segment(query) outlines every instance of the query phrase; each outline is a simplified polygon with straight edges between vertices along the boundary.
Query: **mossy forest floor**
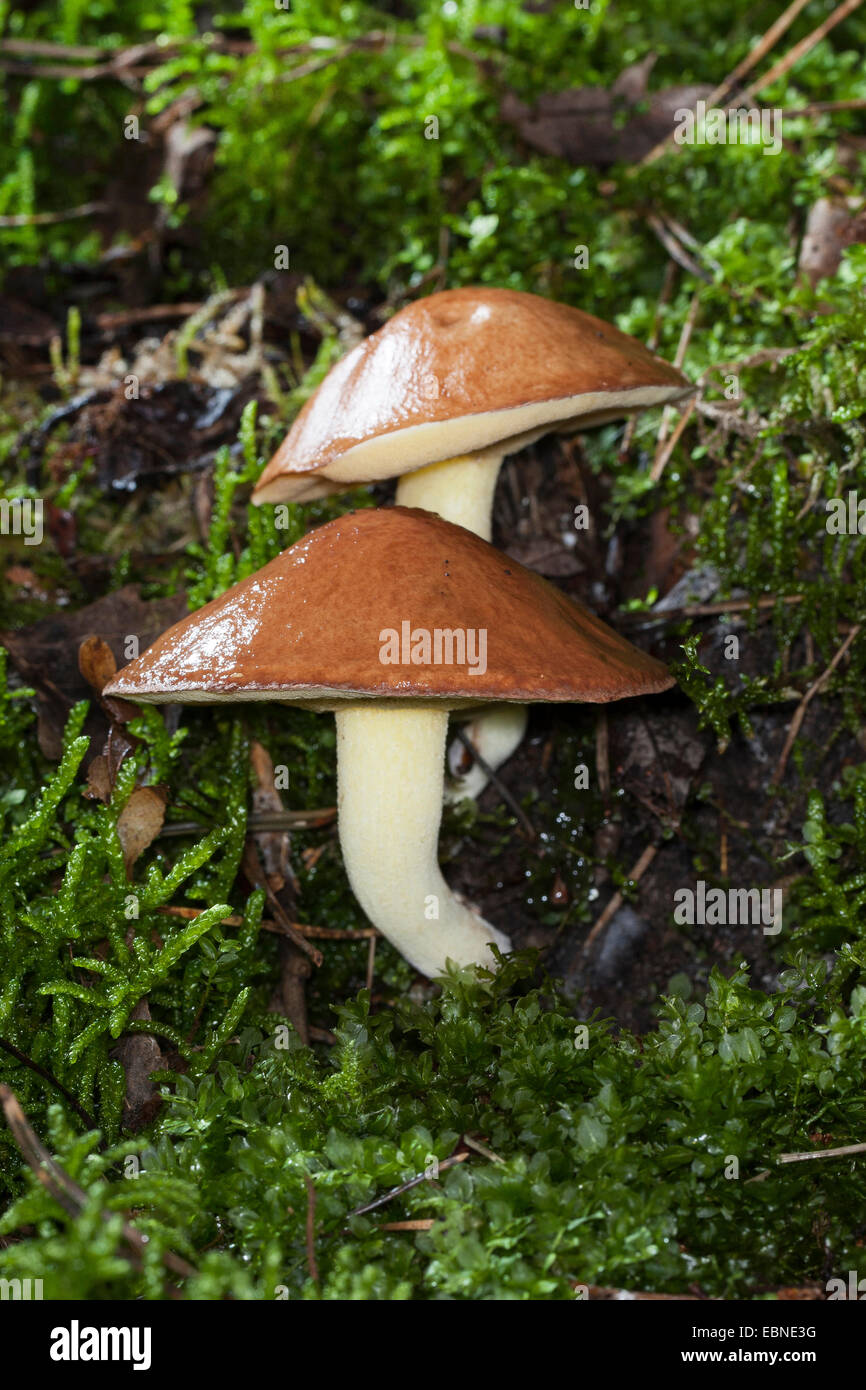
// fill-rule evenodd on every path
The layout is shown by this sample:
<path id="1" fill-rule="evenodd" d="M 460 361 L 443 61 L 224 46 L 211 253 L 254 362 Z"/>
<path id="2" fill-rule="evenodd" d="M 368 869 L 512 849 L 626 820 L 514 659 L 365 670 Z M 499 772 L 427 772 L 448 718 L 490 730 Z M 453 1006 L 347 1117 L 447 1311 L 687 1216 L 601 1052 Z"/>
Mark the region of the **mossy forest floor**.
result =
<path id="1" fill-rule="evenodd" d="M 49 1299 L 562 1299 L 614 1289 L 703 1298 L 827 1297 L 833 1278 L 866 1277 L 866 543 L 866 431 L 865 7 L 812 0 L 763 43 L 780 7 L 592 1 L 588 7 L 494 0 L 378 5 L 250 0 L 217 12 L 177 0 L 156 12 L 139 0 L 12 9 L 0 1 L 0 371 L 0 441 L 5 503 L 43 501 L 40 545 L 4 522 L 0 633 L 7 656 L 0 703 L 0 1142 L 0 1277 L 41 1279 Z M 495 978 L 464 973 L 430 985 L 369 931 L 347 885 L 336 836 L 333 721 L 292 709 L 136 709 L 99 698 L 114 665 L 325 519 L 392 499 L 387 485 L 287 512 L 248 506 L 252 483 L 303 402 L 342 352 L 419 293 L 473 282 L 536 291 L 605 316 L 679 363 L 699 389 L 689 409 L 543 441 L 506 462 L 497 491 L 493 541 L 673 667 L 679 685 L 664 696 L 606 707 L 534 708 L 526 741 L 479 802 L 446 811 L 440 854 L 451 884 L 511 935 L 518 951 Z M 741 101 L 781 120 L 781 143 L 675 144 L 674 109 L 745 92 Z M 699 888 L 777 892 L 778 922 L 681 921 L 682 894 Z M 285 933 L 287 921 L 309 929 L 304 952 Z"/>

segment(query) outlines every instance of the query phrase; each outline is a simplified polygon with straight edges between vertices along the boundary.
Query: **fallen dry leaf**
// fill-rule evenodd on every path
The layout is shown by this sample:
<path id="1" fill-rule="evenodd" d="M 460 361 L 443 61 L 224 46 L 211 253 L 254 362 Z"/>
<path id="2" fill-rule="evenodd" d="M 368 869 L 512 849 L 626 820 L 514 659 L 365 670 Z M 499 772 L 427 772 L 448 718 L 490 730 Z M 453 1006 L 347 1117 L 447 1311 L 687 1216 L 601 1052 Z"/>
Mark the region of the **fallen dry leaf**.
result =
<path id="1" fill-rule="evenodd" d="M 97 799 L 107 804 L 110 799 L 113 785 L 107 758 L 103 753 L 93 758 L 88 769 L 87 783 L 84 794 L 92 799 Z"/>
<path id="2" fill-rule="evenodd" d="M 647 713 L 630 710 L 613 724 L 610 735 L 610 757 L 615 779 L 652 812 L 664 825 L 676 827 L 709 748 L 711 741 L 706 734 L 698 732 L 692 710 L 675 710 Z"/>
<path id="3" fill-rule="evenodd" d="M 114 1056 L 123 1064 L 126 1079 L 123 1118 L 124 1127 L 135 1134 L 153 1120 L 161 1104 L 161 1098 L 150 1078 L 151 1073 L 164 1067 L 165 1061 L 157 1040 L 149 1034 L 133 1034 L 122 1038 L 114 1052 Z M 147 999 L 143 999 L 134 1007 L 131 1019 L 150 1021 L 151 1016 Z"/>
<path id="4" fill-rule="evenodd" d="M 524 103 L 513 93 L 506 93 L 500 108 L 500 118 L 515 127 L 522 138 L 533 148 L 564 159 L 575 165 L 601 166 L 617 162 L 637 163 L 672 132 L 676 124 L 675 113 L 682 108 L 693 108 L 699 99 L 707 99 L 712 89 L 706 84 L 668 88 L 647 94 L 645 85 L 651 63 L 646 59 L 622 71 L 613 88 L 587 87 L 544 94 L 532 105 Z M 639 102 L 646 106 L 645 110 L 636 110 Z"/>
<path id="5" fill-rule="evenodd" d="M 113 652 L 106 642 L 99 635 L 91 634 L 84 639 L 79 648 L 78 659 L 79 670 L 97 695 L 101 695 L 103 688 L 115 675 L 117 667 Z"/>
<path id="6" fill-rule="evenodd" d="M 77 611 L 58 613 L 25 628 L 0 633 L 0 643 L 9 650 L 11 661 L 25 681 L 37 689 L 39 720 L 37 730 L 40 748 L 45 756 L 56 761 L 62 755 L 62 732 L 71 707 L 80 699 L 92 699 L 93 690 L 79 667 L 79 649 L 84 639 L 96 633 L 110 649 L 118 666 L 127 663 L 125 648 L 128 637 L 137 636 L 140 651 L 187 612 L 186 596 L 180 593 L 165 599 L 142 601 L 136 586 L 129 585 Z M 90 758 L 102 751 L 108 724 L 107 714 L 94 704 L 84 729 L 92 738 Z"/>
<path id="7" fill-rule="evenodd" d="M 201 467 L 215 447 L 234 440 L 242 410 L 253 393 L 253 383 L 232 387 L 215 387 L 191 381 L 140 382 L 139 395 L 129 399 L 122 379 L 115 385 L 98 388 L 80 397 L 80 407 L 71 417 L 68 407 L 54 413 L 28 439 L 29 452 L 36 468 L 56 424 L 68 424 L 68 446 L 81 448 L 95 460 L 98 487 L 128 489 L 143 479 L 187 472 L 192 465 Z"/>
<path id="8" fill-rule="evenodd" d="M 294 890 L 296 886 L 290 865 L 290 837 L 286 831 L 268 831 L 258 830 L 254 836 L 269 884 L 275 893 L 279 893 L 288 881 Z M 249 752 L 255 780 L 252 798 L 254 814 L 282 813 L 285 809 L 279 792 L 276 787 L 274 766 L 269 753 L 259 742 L 253 741 Z"/>
<path id="9" fill-rule="evenodd" d="M 821 279 L 834 277 L 839 268 L 844 250 L 856 242 L 866 241 L 866 209 L 848 199 L 821 198 L 810 208 L 799 254 L 799 271 L 814 287 Z"/>
<path id="10" fill-rule="evenodd" d="M 117 831 L 122 847 L 127 876 L 131 878 L 131 870 L 139 856 L 152 842 L 161 830 L 165 815 L 165 797 L 159 789 L 152 787 L 139 787 L 134 789 L 117 821 Z"/>

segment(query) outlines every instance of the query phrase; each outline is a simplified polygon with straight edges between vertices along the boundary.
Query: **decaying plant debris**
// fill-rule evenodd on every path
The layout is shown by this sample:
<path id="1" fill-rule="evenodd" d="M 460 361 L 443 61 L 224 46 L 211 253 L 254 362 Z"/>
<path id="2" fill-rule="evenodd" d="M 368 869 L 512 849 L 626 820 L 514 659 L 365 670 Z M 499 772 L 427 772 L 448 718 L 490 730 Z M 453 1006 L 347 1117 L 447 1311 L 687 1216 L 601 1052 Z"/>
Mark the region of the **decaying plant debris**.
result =
<path id="1" fill-rule="evenodd" d="M 826 1297 L 829 1279 L 862 1268 L 866 1034 L 866 547 L 856 497 L 866 500 L 864 11 L 856 4 L 791 7 L 762 35 L 749 3 L 684 11 L 677 38 L 664 0 L 590 16 L 570 6 L 476 4 L 471 23 L 423 0 L 334 21 L 323 6 L 315 34 L 267 0 L 246 0 L 243 27 L 178 28 L 157 44 L 143 5 L 125 0 L 95 19 L 63 5 L 64 27 L 39 6 L 2 31 L 0 438 L 5 497 L 44 501 L 43 544 L 2 536 L 0 734 L 0 1146 L 0 1275 L 51 1277 L 50 1297 L 452 1299 L 692 1298 Z M 503 465 L 492 539 L 675 670 L 679 688 L 649 702 L 532 712 L 527 738 L 479 800 L 446 810 L 440 855 L 451 886 L 509 934 L 518 951 L 498 974 L 424 983 L 367 924 L 350 893 L 336 841 L 333 725 L 302 710 L 144 708 L 101 695 L 110 674 L 184 613 L 216 597 L 322 521 L 392 499 L 388 483 L 306 506 L 251 508 L 250 491 L 298 410 L 340 355 L 422 292 L 474 284 L 529 290 L 593 311 L 649 344 L 699 385 L 693 402 L 631 423 L 541 440 Z M 782 111 L 782 149 L 673 145 L 673 107 L 700 97 Z M 782 893 L 782 931 L 751 922 L 676 922 L 676 893 L 697 885 Z M 845 532 L 827 527 L 834 503 L 856 520 Z M 122 137 L 133 114 L 142 140 Z"/>

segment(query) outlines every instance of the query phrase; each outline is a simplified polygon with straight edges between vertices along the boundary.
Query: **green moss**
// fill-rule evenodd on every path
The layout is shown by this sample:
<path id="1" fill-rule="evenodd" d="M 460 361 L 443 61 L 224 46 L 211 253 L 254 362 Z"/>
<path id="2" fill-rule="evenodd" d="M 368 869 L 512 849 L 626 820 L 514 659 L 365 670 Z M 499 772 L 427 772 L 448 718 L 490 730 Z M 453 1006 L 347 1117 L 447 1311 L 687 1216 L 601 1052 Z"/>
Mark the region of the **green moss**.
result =
<path id="1" fill-rule="evenodd" d="M 53 1082 L 0 1052 L 0 1072 L 88 1199 L 73 1223 L 25 1171 L 7 1128 L 0 1129 L 5 1275 L 45 1276 L 48 1297 L 164 1297 L 169 1248 L 195 1264 L 186 1297 L 406 1299 L 568 1298 L 585 1282 L 744 1297 L 859 1265 L 864 1213 L 843 1164 L 775 1164 L 825 1131 L 836 1145 L 862 1138 L 866 1000 L 864 934 L 866 797 L 863 767 L 850 759 L 830 789 L 809 785 L 818 751 L 801 738 L 791 753 L 786 803 L 799 830 L 778 860 L 795 877 L 786 899 L 785 969 L 777 991 L 754 990 L 739 966 L 713 971 L 703 994 L 675 975 L 655 1029 L 642 1039 L 594 1017 L 582 1048 L 571 1001 L 524 957 L 492 979 L 457 976 L 417 1007 L 406 1002 L 413 974 L 387 945 L 378 946 L 376 1007 L 363 992 L 366 942 L 332 942 L 308 994 L 317 1021 L 340 1019 L 336 1048 L 278 1047 L 280 1019 L 267 1011 L 278 969 L 276 938 L 261 930 L 263 896 L 238 887 L 253 737 L 291 771 L 285 804 L 296 811 L 335 803 L 334 732 L 330 719 L 284 709 L 186 710 L 176 733 L 149 709 L 131 727 L 140 741 L 107 807 L 82 797 L 83 706 L 70 716 L 62 765 L 49 771 L 38 749 L 31 693 L 0 684 L 0 1035 L 46 1070 L 98 1124 L 91 1134 Z M 865 614 L 865 537 L 827 531 L 827 502 L 866 485 L 864 470 L 866 248 L 848 247 L 837 275 L 812 291 L 798 282 L 791 226 L 836 179 L 863 184 L 863 153 L 836 154 L 837 133 L 859 130 L 855 111 L 788 119 L 779 157 L 738 146 L 682 149 L 653 164 L 597 171 L 531 152 L 497 114 L 507 88 L 524 100 L 574 85 L 611 85 L 624 65 L 656 52 L 653 87 L 721 78 L 753 47 L 758 30 L 749 0 L 673 13 L 664 1 L 530 12 L 505 0 L 474 0 L 445 15 L 439 0 L 390 7 L 298 0 L 286 11 L 260 0 L 212 20 L 213 32 L 251 38 L 255 51 L 219 52 L 187 1 L 108 0 L 15 10 L 0 2 L 5 36 L 111 46 L 170 35 L 179 47 L 150 77 L 143 122 L 194 92 L 219 141 L 206 207 L 184 207 L 162 178 L 149 191 L 185 239 L 171 251 L 162 294 L 184 298 L 259 279 L 283 244 L 306 283 L 298 304 L 319 351 L 306 367 L 292 335 L 288 389 L 270 375 L 271 414 L 247 406 L 235 448 L 218 451 L 209 533 L 158 571 L 147 560 L 166 519 L 191 516 L 190 482 L 171 484 L 170 508 L 142 489 L 119 518 L 95 487 L 90 463 L 64 474 L 62 428 L 51 438 L 46 499 L 74 512 L 80 557 L 100 557 L 110 534 L 121 552 L 104 587 L 139 581 L 147 598 L 186 589 L 193 608 L 221 594 L 314 525 L 373 499 L 366 493 L 283 510 L 248 506 L 250 488 L 271 448 L 342 350 L 327 296 L 397 303 L 439 271 L 448 286 L 479 282 L 542 292 L 610 318 L 672 358 L 688 315 L 695 316 L 684 369 L 711 382 L 704 403 L 723 408 L 732 373 L 740 391 L 729 429 L 708 413 L 691 420 L 657 485 L 649 478 L 659 415 L 639 419 L 628 458 L 617 464 L 620 427 L 592 431 L 583 447 L 600 485 L 599 533 L 641 541 L 662 509 L 688 563 L 716 569 L 720 595 L 743 603 L 743 642 L 767 638 L 760 671 L 717 670 L 692 621 L 672 625 L 679 684 L 720 746 L 741 747 L 760 715 L 806 692 Z M 0 216 L 72 207 L 102 195 L 131 98 L 121 83 L 8 77 L 0 117 Z M 580 717 L 552 723 L 559 786 L 529 807 L 547 858 L 525 849 L 526 898 L 541 924 L 577 928 L 591 916 L 591 845 L 606 813 L 598 796 L 574 793 L 571 768 L 591 761 L 592 725 Z M 862 97 L 866 19 L 855 13 L 763 96 L 785 109 Z M 101 249 L 87 221 L 0 229 L 7 266 L 39 266 L 47 295 L 58 297 Z M 305 920 L 340 928 L 364 925 L 329 833 L 297 831 L 292 844 Z M 165 1108 L 137 1139 L 120 1138 L 124 1080 L 115 1045 L 150 1030 L 185 1073 L 164 1072 Z M 136 779 L 168 789 L 167 827 L 127 877 L 115 824 Z M 821 688 L 833 716 L 826 747 L 863 732 L 866 648 L 859 640 Z M 510 814 L 449 812 L 443 841 L 494 859 L 514 847 Z M 681 272 L 660 303 L 667 256 L 644 216 L 648 207 L 683 222 L 708 279 Z M 3 403 L 0 449 L 8 472 L 25 464 L 16 440 L 46 409 L 32 393 Z M 77 573 L 48 546 L 22 557 L 75 608 L 92 597 Z M 368 1215 L 355 1211 L 453 1153 L 465 1133 L 503 1160 L 477 1152 Z M 307 75 L 287 82 L 284 46 L 331 38 Z M 60 384 L 71 390 L 88 325 L 69 315 Z M 119 1254 L 124 1210 L 150 1238 L 139 1270 Z M 306 1251 L 307 1178 L 316 1186 L 318 1286 L 311 1280 Z M 1 621 L 22 624 L 45 612 L 4 584 Z M 682 834 L 695 866 L 713 862 L 686 806 Z M 545 897 L 554 860 L 572 904 L 555 914 Z M 432 1217 L 429 1232 L 384 1232 L 384 1221 Z M 610 883 L 626 888 L 629 863 L 610 860 Z M 575 270 L 574 245 L 590 244 L 590 274 Z M 179 904 L 204 909 L 192 922 L 159 911 Z M 352 42 L 375 28 L 388 36 L 372 49 Z M 805 13 L 789 32 L 793 44 L 817 21 Z M 439 139 L 423 138 L 427 117 L 439 120 Z M 130 1018 L 146 994 L 152 1019 Z"/>

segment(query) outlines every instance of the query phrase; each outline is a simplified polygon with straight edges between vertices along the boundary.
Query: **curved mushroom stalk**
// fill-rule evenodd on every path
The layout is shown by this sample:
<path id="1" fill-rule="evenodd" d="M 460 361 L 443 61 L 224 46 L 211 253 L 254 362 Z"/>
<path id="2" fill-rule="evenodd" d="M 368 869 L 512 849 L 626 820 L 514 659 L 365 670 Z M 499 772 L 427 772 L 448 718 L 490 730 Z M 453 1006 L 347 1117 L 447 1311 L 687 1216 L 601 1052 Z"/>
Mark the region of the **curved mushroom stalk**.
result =
<path id="1" fill-rule="evenodd" d="M 487 767 L 495 773 L 512 755 L 525 736 L 528 719 L 528 709 L 525 705 L 505 704 L 480 712 L 461 727 Z M 489 781 L 486 771 L 475 760 L 462 775 L 460 769 L 462 764 L 469 761 L 470 755 L 461 741 L 455 738 L 448 749 L 448 774 L 445 787 L 445 801 L 449 804 L 468 798 L 477 799 Z"/>
<path id="2" fill-rule="evenodd" d="M 416 969 L 431 978 L 442 973 L 449 959 L 462 966 L 476 964 L 495 967 L 491 944 L 506 952 L 512 948 L 506 936 L 458 901 L 442 876 L 438 863 L 438 839 L 443 799 L 444 759 L 448 709 L 387 705 L 355 704 L 336 710 L 339 834 L 346 869 L 355 895 L 368 918 Z"/>
<path id="3" fill-rule="evenodd" d="M 455 457 L 422 467 L 399 478 L 395 498 L 397 504 L 431 511 L 487 540 L 491 540 L 493 497 L 504 453 L 498 450 Z"/>

